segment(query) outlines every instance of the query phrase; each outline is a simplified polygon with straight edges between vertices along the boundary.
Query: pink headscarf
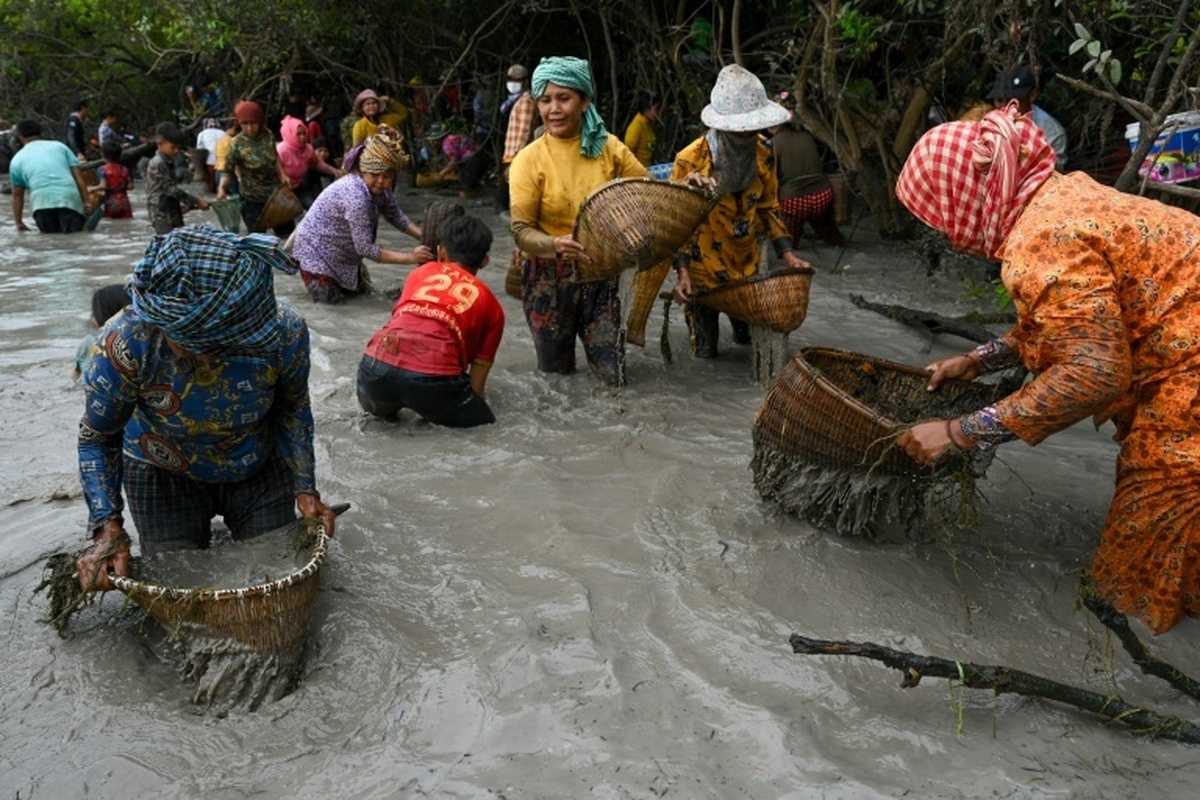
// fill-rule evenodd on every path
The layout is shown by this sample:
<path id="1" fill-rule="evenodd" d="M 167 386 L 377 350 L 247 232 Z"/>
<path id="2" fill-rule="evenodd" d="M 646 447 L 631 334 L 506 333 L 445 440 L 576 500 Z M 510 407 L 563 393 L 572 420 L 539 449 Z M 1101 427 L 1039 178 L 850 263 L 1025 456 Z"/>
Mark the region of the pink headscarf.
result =
<path id="1" fill-rule="evenodd" d="M 307 126 L 303 121 L 291 116 L 285 116 L 281 122 L 280 132 L 281 140 L 276 146 L 279 160 L 292 188 L 299 186 L 313 162 L 317 158 L 311 143 L 307 141 L 302 147 L 298 141 L 298 131 L 303 130 L 307 131 Z"/>
<path id="2" fill-rule="evenodd" d="M 1029 115 L 1019 115 L 1015 102 L 988 113 L 979 122 L 951 122 L 936 126 L 921 137 L 909 156 L 899 176 L 896 189 L 897 198 L 922 222 L 946 234 L 954 248 L 992 258 L 1008 235 L 1030 198 L 1055 170 L 1055 153 Z"/>

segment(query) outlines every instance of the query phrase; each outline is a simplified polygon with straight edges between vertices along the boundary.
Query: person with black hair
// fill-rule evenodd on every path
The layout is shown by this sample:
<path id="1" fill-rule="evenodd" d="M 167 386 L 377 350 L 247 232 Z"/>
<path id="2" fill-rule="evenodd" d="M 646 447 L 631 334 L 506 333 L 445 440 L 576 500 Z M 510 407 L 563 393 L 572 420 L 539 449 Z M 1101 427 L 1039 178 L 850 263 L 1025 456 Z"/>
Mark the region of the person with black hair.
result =
<path id="1" fill-rule="evenodd" d="M 36 226 L 42 233 L 71 233 L 83 230 L 86 211 L 90 205 L 88 191 L 78 160 L 68 147 L 60 142 L 43 139 L 43 128 L 37 120 L 28 119 L 18 122 L 17 133 L 23 147 L 13 158 L 10 165 L 10 178 L 12 185 L 12 213 L 17 230 L 29 231 L 23 219 L 25 200 L 28 193 Z"/>
<path id="2" fill-rule="evenodd" d="M 410 274 L 388 322 L 371 337 L 365 349 L 357 376 L 357 394 L 360 405 L 371 414 L 387 418 L 408 407 L 430 422 L 453 427 L 468 427 L 495 422 L 494 414 L 484 398 L 486 381 L 503 333 L 505 313 L 490 289 L 476 275 L 487 264 L 493 237 L 487 225 L 474 216 L 460 215 L 447 218 L 438 228 L 437 260 L 417 268 Z"/>
<path id="3" fill-rule="evenodd" d="M 101 195 L 104 208 L 103 216 L 107 218 L 132 218 L 132 208 L 128 193 L 133 187 L 130 170 L 121 163 L 122 149 L 119 141 L 110 139 L 101 146 L 101 152 L 105 163 L 97 169 L 98 183 L 90 190 Z"/>
<path id="4" fill-rule="evenodd" d="M 644 166 L 649 166 L 653 161 L 653 153 L 656 141 L 656 135 L 654 124 L 658 119 L 661 109 L 661 101 L 653 94 L 641 96 L 638 105 L 638 110 L 625 132 L 624 143 Z"/>
<path id="5" fill-rule="evenodd" d="M 130 297 L 124 283 L 106 285 L 94 291 L 91 300 L 91 323 L 95 329 L 81 340 L 77 348 L 72 369 L 72 377 L 76 379 L 80 378 L 96 344 L 98 331 L 110 319 L 122 311 L 130 302 Z"/>
<path id="6" fill-rule="evenodd" d="M 117 128 L 118 115 L 116 111 L 112 109 L 103 111 L 101 124 L 98 129 L 97 136 L 102 152 L 105 145 L 110 142 L 114 142 L 120 145 L 122 141 L 120 133 Z"/>
<path id="7" fill-rule="evenodd" d="M 198 198 L 180 188 L 176 179 L 174 165 L 176 157 L 185 144 L 184 134 L 175 124 L 168 122 L 159 125 L 156 131 L 157 152 L 150 161 L 146 171 L 147 185 L 147 201 L 150 220 L 156 234 L 162 235 L 184 225 L 183 212 L 198 207 L 205 210 L 209 208 L 208 202 L 202 198 Z"/>
<path id="8" fill-rule="evenodd" d="M 64 136 L 67 146 L 77 157 L 81 161 L 86 161 L 87 139 L 84 128 L 84 122 L 87 116 L 88 108 L 88 102 L 82 99 L 75 102 L 66 124 Z"/>

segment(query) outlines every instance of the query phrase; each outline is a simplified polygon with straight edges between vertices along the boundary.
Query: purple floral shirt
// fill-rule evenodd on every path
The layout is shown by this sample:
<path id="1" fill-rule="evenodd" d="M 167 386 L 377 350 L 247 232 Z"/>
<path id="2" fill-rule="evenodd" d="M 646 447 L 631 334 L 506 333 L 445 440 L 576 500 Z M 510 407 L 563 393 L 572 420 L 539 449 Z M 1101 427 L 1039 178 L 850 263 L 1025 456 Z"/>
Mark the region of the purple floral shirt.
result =
<path id="1" fill-rule="evenodd" d="M 300 223 L 293 243 L 293 253 L 303 271 L 332 278 L 349 291 L 357 289 L 359 272 L 364 258 L 379 262 L 381 249 L 375 241 L 380 215 L 401 232 L 411 225 L 411 221 L 399 207 L 392 191 L 372 196 L 358 172 L 352 172 L 337 180 L 320 193 Z"/>

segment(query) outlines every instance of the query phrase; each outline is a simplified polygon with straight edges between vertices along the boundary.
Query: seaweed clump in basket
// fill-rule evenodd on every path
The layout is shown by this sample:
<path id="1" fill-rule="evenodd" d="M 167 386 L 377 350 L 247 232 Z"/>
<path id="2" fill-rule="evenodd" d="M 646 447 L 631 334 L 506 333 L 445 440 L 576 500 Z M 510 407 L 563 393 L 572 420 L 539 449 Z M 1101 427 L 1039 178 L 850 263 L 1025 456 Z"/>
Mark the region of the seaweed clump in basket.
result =
<path id="1" fill-rule="evenodd" d="M 1024 375 L 1010 375 L 995 383 L 947 381 L 935 392 L 927 392 L 928 373 L 915 368 L 852 352 L 820 348 L 806 348 L 780 373 L 759 410 L 753 433 L 754 452 L 751 467 L 759 494 L 787 510 L 845 535 L 873 535 L 881 524 L 900 524 L 909 536 L 924 537 L 935 525 L 963 527 L 976 521 L 979 497 L 975 482 L 985 474 L 992 454 L 978 451 L 956 453 L 933 468 L 921 466 L 894 444 L 898 433 L 922 420 L 952 417 L 975 411 L 1014 391 Z"/>

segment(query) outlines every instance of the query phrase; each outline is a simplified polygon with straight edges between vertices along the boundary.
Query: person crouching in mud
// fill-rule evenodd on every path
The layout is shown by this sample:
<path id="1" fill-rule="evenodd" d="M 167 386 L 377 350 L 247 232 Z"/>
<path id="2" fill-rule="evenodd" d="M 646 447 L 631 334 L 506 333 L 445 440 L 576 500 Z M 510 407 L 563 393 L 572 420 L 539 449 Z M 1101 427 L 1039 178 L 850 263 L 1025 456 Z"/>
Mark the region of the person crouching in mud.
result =
<path id="1" fill-rule="evenodd" d="M 1189 212 L 1103 186 L 1082 172 L 1057 174 L 1055 151 L 1031 118 L 1012 105 L 987 113 L 980 122 L 951 122 L 934 127 L 917 142 L 898 178 L 897 197 L 924 223 L 946 234 L 955 248 L 1001 261 L 1001 277 L 1017 309 L 1017 323 L 1008 334 L 966 353 L 932 363 L 931 391 L 947 378 L 969 379 L 1020 362 L 1036 376 L 1013 394 L 990 406 L 958 418 L 917 424 L 897 439 L 898 445 L 921 463 L 931 464 L 952 448 L 987 448 L 1018 438 L 1031 445 L 1091 415 L 1097 424 L 1113 420 L 1119 445 L 1115 491 L 1091 566 L 1092 587 L 1122 613 L 1141 617 L 1156 635 L 1169 629 L 1186 615 L 1200 615 L 1200 418 L 1197 414 L 1200 379 L 1200 293 L 1200 221 Z"/>
<path id="2" fill-rule="evenodd" d="M 433 423 L 456 427 L 470 427 L 496 421 L 484 397 L 486 380 L 502 337 L 505 319 L 503 309 L 488 287 L 475 274 L 488 263 L 493 236 L 485 224 L 475 216 L 452 216 L 438 226 L 438 260 L 422 265 L 410 274 L 388 322 L 370 338 L 359 366 L 356 391 L 360 405 L 371 414 L 388 417 L 407 407 Z"/>
<path id="3" fill-rule="evenodd" d="M 220 514 L 236 540 L 254 537 L 294 521 L 296 509 L 334 533 L 334 513 L 319 499 L 314 478 L 313 419 L 309 401 L 309 334 L 303 317 L 274 296 L 272 269 L 295 272 L 295 264 L 269 235 L 238 236 L 206 227 L 188 226 L 153 239 L 129 281 L 131 307 L 104 326 L 82 376 L 86 396 L 78 443 L 79 469 L 93 545 L 77 562 L 77 575 L 83 590 L 111 590 L 110 574 L 129 575 L 131 542 L 123 526 L 122 486 L 144 555 L 171 549 L 204 549 L 211 543 L 211 519 Z"/>

